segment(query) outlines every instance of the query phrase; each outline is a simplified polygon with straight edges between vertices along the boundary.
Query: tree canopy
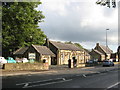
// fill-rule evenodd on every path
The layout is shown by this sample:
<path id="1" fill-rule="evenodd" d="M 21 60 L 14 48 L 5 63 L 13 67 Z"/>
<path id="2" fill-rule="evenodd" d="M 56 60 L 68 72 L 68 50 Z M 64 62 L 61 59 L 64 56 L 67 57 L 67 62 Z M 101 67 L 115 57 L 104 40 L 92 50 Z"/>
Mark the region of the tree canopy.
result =
<path id="1" fill-rule="evenodd" d="M 81 49 L 83 49 L 83 46 L 78 43 L 73 43 Z"/>
<path id="2" fill-rule="evenodd" d="M 70 41 L 64 43 L 67 44 L 74 44 L 81 49 L 83 49 L 83 46 L 78 43 L 73 43 Z"/>
<path id="3" fill-rule="evenodd" d="M 42 11 L 38 11 L 35 9 L 39 4 L 40 6 L 41 2 L 3 2 L 2 5 L 2 52 L 3 56 L 7 56 L 11 54 L 10 53 L 21 47 L 28 46 L 30 46 L 32 44 L 37 44 L 42 45 L 45 41 L 46 36 L 43 31 L 42 32 L 38 25 L 39 22 L 42 22 L 42 19 L 46 17 L 42 14 Z"/>
<path id="4" fill-rule="evenodd" d="M 99 5 L 106 6 L 107 4 L 107 7 L 111 8 L 110 7 L 116 8 L 116 0 L 112 0 L 112 2 L 109 1 L 111 0 L 99 0 L 95 3 L 97 4 L 101 4 Z M 112 3 L 112 6 L 109 4 Z"/>

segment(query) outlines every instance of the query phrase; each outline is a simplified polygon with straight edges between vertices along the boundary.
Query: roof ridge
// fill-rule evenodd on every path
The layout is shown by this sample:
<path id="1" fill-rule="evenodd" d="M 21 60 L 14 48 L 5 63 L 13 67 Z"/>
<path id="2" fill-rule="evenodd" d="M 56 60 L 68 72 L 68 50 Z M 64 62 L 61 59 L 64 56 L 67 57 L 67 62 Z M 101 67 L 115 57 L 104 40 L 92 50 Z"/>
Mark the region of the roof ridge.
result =
<path id="1" fill-rule="evenodd" d="M 35 45 L 32 44 L 32 45 L 35 49 L 38 53 L 39 52 Z"/>
<path id="2" fill-rule="evenodd" d="M 107 46 L 101 45 L 100 46 L 105 53 L 109 53 L 110 52 L 111 54 L 112 50 Z M 105 47 L 107 49 L 102 48 Z"/>
<path id="3" fill-rule="evenodd" d="M 58 50 L 59 48 L 59 47 L 53 43 L 58 43 L 54 41 L 49 41 L 50 43 L 54 45 Z"/>
<path id="4" fill-rule="evenodd" d="M 107 53 L 106 50 L 105 51 L 103 47 L 102 46 L 104 45 L 99 45 L 105 53 Z"/>
<path id="5" fill-rule="evenodd" d="M 77 46 L 75 44 L 67 43 L 60 42 L 50 41 L 50 43 L 54 45 L 57 49 L 59 49 L 63 50 L 61 49 L 66 50 L 77 51 L 81 51 L 81 49 Z"/>
<path id="6" fill-rule="evenodd" d="M 54 54 L 48 47 L 39 45 L 33 45 L 32 43 L 32 45 L 38 53 L 42 53 L 40 52 L 39 51 L 36 46 L 38 46 L 42 48 L 43 48 L 43 47 L 47 49 L 47 51 L 51 53 L 52 54 Z"/>
<path id="7" fill-rule="evenodd" d="M 23 47 L 20 48 L 13 52 L 13 54 L 14 54 L 20 51 Z"/>
<path id="8" fill-rule="evenodd" d="M 102 53 L 96 49 L 93 49 L 94 51 L 100 54 L 104 54 Z"/>

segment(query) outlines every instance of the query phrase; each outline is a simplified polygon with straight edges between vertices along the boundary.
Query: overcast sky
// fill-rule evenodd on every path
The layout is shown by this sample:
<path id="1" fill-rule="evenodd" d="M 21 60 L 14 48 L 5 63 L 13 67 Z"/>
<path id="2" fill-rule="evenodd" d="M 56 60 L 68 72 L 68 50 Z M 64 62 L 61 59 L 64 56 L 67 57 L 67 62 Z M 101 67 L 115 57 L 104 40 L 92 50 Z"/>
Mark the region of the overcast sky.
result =
<path id="1" fill-rule="evenodd" d="M 106 29 L 108 28 L 111 30 L 107 31 L 108 35 L 108 46 L 115 52 L 117 51 L 118 43 L 118 10 L 113 8 L 108 8 L 105 6 L 96 5 L 95 2 L 98 0 L 84 0 L 86 1 L 80 0 L 41 0 L 42 3 L 43 4 L 38 7 L 38 10 L 41 10 L 45 16 L 44 22 L 40 23 L 39 25 L 42 30 L 47 36 L 50 40 L 61 41 L 70 41 L 80 43 L 84 48 L 91 49 L 95 47 L 96 43 L 99 43 L 103 45 L 106 45 Z"/>

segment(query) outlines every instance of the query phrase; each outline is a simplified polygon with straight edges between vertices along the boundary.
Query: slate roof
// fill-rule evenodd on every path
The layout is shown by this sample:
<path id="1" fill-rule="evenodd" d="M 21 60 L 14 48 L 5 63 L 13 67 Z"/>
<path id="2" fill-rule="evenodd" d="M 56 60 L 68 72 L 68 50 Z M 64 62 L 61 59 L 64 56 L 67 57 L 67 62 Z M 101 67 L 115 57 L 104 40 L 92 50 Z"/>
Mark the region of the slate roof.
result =
<path id="1" fill-rule="evenodd" d="M 32 45 L 38 53 L 42 54 L 43 55 L 50 55 L 54 57 L 55 57 L 55 55 L 50 49 L 45 46 L 36 45 Z M 23 54 L 24 54 L 29 47 L 23 47 L 17 50 L 13 53 L 14 55 Z"/>
<path id="2" fill-rule="evenodd" d="M 45 46 L 36 45 L 32 45 L 37 51 L 39 53 L 43 55 L 48 55 L 55 56 L 55 55 L 50 49 Z"/>
<path id="3" fill-rule="evenodd" d="M 16 53 L 17 55 L 20 54 L 24 54 L 25 52 L 28 48 L 29 47 L 23 47 L 19 49 L 18 49 L 12 53 L 15 55 Z"/>
<path id="4" fill-rule="evenodd" d="M 100 45 L 99 45 L 104 52 L 108 54 L 111 54 L 113 51 L 109 49 L 111 48 L 107 47 L 106 49 L 106 46 Z"/>
<path id="5" fill-rule="evenodd" d="M 50 41 L 50 43 L 51 43 L 57 48 L 61 50 L 70 50 L 77 51 L 81 51 L 83 49 L 81 49 L 75 45 L 73 44 L 67 44 L 59 42 Z"/>
<path id="6" fill-rule="evenodd" d="M 101 55 L 105 55 L 97 50 L 94 49 L 92 50 Z"/>

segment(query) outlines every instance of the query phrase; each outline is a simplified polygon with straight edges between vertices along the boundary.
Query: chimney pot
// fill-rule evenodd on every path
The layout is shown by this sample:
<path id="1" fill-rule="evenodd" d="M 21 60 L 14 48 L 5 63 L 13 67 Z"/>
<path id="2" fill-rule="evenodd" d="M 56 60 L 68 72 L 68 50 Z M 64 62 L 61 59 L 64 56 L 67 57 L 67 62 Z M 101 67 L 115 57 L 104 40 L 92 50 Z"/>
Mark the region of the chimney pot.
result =
<path id="1" fill-rule="evenodd" d="M 97 43 L 96 46 L 99 46 L 99 43 Z"/>

